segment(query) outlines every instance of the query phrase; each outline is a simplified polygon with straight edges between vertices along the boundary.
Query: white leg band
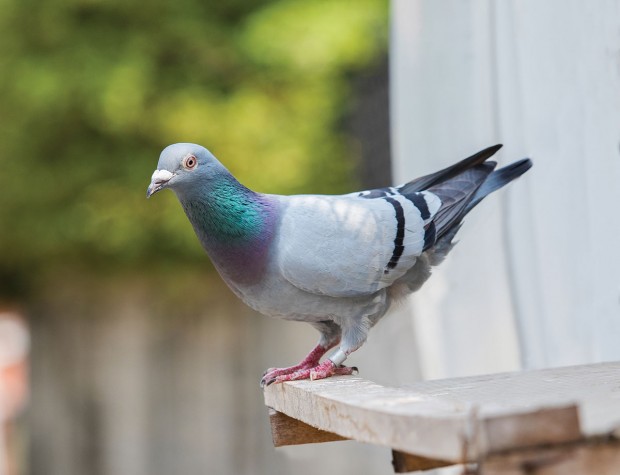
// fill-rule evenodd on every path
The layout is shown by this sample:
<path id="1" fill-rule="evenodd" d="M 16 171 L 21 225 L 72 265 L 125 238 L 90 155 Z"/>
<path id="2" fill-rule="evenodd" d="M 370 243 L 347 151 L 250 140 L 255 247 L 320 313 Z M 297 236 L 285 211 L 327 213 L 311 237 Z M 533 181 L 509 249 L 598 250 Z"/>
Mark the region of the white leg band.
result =
<path id="1" fill-rule="evenodd" d="M 340 365 L 347 359 L 347 355 L 340 349 L 338 349 L 334 354 L 329 357 L 329 359 L 333 362 L 335 366 L 339 366 Z"/>

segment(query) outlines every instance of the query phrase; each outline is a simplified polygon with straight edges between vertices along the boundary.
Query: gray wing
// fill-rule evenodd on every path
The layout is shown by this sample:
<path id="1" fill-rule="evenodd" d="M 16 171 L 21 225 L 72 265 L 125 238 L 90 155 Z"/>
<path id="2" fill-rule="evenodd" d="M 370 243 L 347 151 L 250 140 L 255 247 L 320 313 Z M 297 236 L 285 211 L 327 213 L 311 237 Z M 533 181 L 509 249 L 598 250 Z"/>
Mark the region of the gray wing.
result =
<path id="1" fill-rule="evenodd" d="M 393 196 L 370 200 L 352 196 L 329 196 L 303 195 L 286 198 L 278 239 L 276 257 L 278 266 L 283 276 L 295 286 L 308 292 L 337 297 L 348 297 L 371 294 L 390 285 L 409 270 L 423 250 L 427 223 L 432 219 L 431 213 L 425 218 L 414 202 L 403 196 Z M 440 202 L 433 194 L 421 195 L 425 209 L 435 211 L 439 208 Z"/>

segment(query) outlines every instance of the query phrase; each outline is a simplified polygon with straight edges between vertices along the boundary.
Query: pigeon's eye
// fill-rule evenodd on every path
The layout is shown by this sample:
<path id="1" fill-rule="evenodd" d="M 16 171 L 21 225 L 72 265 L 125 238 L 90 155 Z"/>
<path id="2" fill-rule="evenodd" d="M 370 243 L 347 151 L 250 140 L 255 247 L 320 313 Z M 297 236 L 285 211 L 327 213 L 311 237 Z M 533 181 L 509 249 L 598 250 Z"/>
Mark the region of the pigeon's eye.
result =
<path id="1" fill-rule="evenodd" d="M 183 159 L 183 167 L 189 170 L 190 170 L 196 167 L 197 163 L 197 161 L 196 157 L 192 155 L 189 155 Z"/>

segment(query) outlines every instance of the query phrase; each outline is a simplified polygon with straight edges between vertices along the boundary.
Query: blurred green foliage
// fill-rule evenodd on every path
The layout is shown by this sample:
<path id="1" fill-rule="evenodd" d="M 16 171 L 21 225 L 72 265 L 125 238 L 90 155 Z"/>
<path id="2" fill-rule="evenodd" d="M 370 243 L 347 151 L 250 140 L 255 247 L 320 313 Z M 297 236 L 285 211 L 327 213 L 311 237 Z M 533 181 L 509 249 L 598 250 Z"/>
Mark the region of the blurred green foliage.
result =
<path id="1" fill-rule="evenodd" d="M 350 90 L 348 76 L 371 65 L 387 48 L 387 0 L 227 0 L 223 2 L 192 0 L 138 2 L 123 0 L 3 0 L 0 4 L 0 248 L 0 279 L 7 281 L 20 275 L 25 279 L 72 265 L 93 269 L 141 268 L 149 271 L 154 266 L 205 263 L 202 252 L 173 194 L 167 191 L 146 202 L 145 190 L 161 149 L 169 143 L 188 141 L 204 144 L 246 185 L 264 192 L 341 192 L 351 190 L 353 156 L 339 127 Z"/>

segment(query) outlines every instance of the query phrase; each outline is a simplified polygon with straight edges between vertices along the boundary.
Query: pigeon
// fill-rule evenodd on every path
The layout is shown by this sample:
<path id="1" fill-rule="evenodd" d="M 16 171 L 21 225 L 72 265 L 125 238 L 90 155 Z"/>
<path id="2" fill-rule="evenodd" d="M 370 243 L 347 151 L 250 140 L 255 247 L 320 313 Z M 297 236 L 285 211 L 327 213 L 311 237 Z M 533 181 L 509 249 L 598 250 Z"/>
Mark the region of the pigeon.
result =
<path id="1" fill-rule="evenodd" d="M 431 269 L 442 261 L 454 245 L 453 239 L 466 215 L 485 197 L 525 173 L 533 165 L 528 157 L 496 170 L 497 162 L 489 160 L 502 146 L 495 144 L 449 167 L 401 185 L 341 195 L 278 195 L 255 192 L 244 186 L 204 146 L 179 142 L 163 149 L 147 190 L 147 198 L 168 187 L 175 193 L 199 240 L 226 284 L 248 306 L 262 314 L 289 320 L 307 322 L 320 332 L 319 342 L 300 363 L 294 366 L 268 369 L 261 378 L 261 386 L 288 381 L 354 374 L 358 369 L 342 365 L 348 357 L 365 343 L 369 331 L 386 313 L 392 305 L 418 289 L 430 277 Z M 323 355 L 335 348 L 334 352 L 322 361 Z"/>

